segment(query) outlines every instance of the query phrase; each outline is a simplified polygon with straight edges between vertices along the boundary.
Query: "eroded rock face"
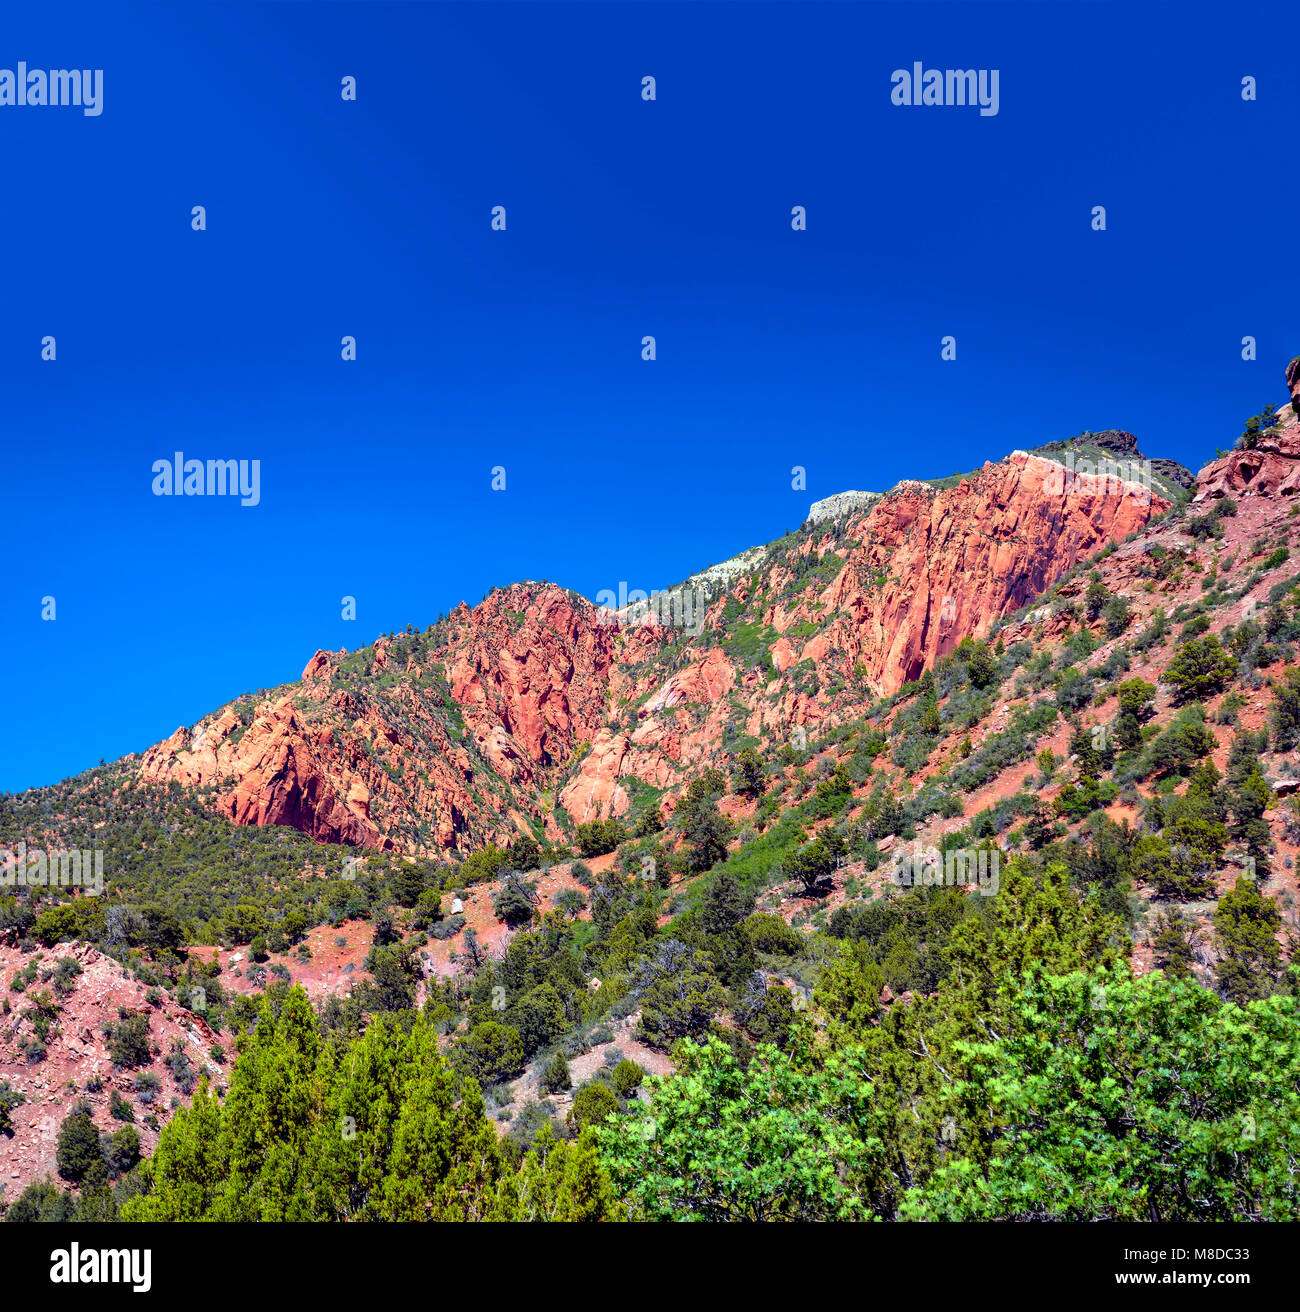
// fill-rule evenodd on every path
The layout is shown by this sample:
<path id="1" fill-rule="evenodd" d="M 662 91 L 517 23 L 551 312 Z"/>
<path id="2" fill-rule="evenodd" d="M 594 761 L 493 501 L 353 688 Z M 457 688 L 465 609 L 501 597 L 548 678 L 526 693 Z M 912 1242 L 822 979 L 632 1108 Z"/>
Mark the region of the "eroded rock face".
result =
<path id="1" fill-rule="evenodd" d="M 364 669 L 346 669 L 346 653 L 316 652 L 288 693 L 240 715 L 233 706 L 189 729 L 183 727 L 144 754 L 137 774 L 141 782 L 217 788 L 215 808 L 237 824 L 292 826 L 322 842 L 386 849 L 437 851 L 514 838 L 527 818 L 541 818 L 536 794 L 570 758 L 577 743 L 595 738 L 607 704 L 616 645 L 632 656 L 657 646 L 653 633 L 621 634 L 589 603 L 552 586 L 523 585 L 494 594 L 473 611 L 462 605 L 448 622 L 445 642 L 411 653 L 403 637 L 378 640 Z"/>
<path id="2" fill-rule="evenodd" d="M 1255 448 L 1235 450 L 1204 467 L 1198 475 L 1194 502 L 1199 503 L 1231 495 L 1290 496 L 1300 491 L 1300 417 L 1287 406 L 1281 413 L 1285 417 L 1279 427 L 1260 438 Z"/>
<path id="3" fill-rule="evenodd" d="M 813 503 L 807 517 L 809 522 L 818 523 L 835 520 L 855 512 L 862 512 L 870 509 L 873 504 L 881 499 L 881 493 L 856 491 L 846 491 Z"/>
<path id="4" fill-rule="evenodd" d="M 382 848 L 392 847 L 369 818 L 369 790 L 360 778 L 349 778 L 345 786 L 316 751 L 328 745 L 318 734 L 314 743 L 295 715 L 287 698 L 257 719 L 241 740 L 231 765 L 236 785 L 217 805 L 235 824 L 292 826 L 321 841 Z"/>
<path id="5" fill-rule="evenodd" d="M 1091 441 L 1096 445 L 1113 452 L 1122 457 L 1131 458 L 1139 456 L 1137 436 L 1125 430 L 1106 430 L 1090 435 Z"/>
<path id="6" fill-rule="evenodd" d="M 1162 476 L 1188 490 L 1194 488 L 1196 483 L 1196 476 L 1189 470 L 1178 462 L 1162 458 L 1152 458 L 1150 462 L 1153 472 L 1158 475 Z"/>
<path id="7" fill-rule="evenodd" d="M 605 622 L 591 603 L 573 600 L 557 586 L 540 590 L 520 612 L 510 609 L 514 589 L 493 595 L 473 612 L 463 605 L 454 615 L 459 631 L 449 646 L 454 652 L 446 664 L 451 692 L 469 723 L 488 734 L 500 725 L 534 762 L 544 766 L 566 761 L 576 741 L 592 739 L 602 720 L 618 628 Z"/>
<path id="8" fill-rule="evenodd" d="M 737 672 L 721 648 L 715 648 L 667 680 L 636 711 L 637 726 L 630 733 L 601 729 L 575 775 L 560 793 L 559 803 L 576 823 L 626 814 L 630 800 L 627 783 L 631 778 L 657 789 L 671 788 L 688 780 L 715 752 L 725 731 L 726 715 L 725 700 L 736 684 Z"/>
<path id="9" fill-rule="evenodd" d="M 369 790 L 359 777 L 345 777 L 321 750 L 331 740 L 309 733 L 296 715 L 290 698 L 260 708 L 247 730 L 236 740 L 233 733 L 242 723 L 228 711 L 192 735 L 183 729 L 144 754 L 139 777 L 152 782 L 179 782 L 187 786 L 234 785 L 216 800 L 216 809 L 239 825 L 290 825 L 321 841 L 379 848 L 392 847 L 369 818 Z"/>
<path id="10" fill-rule="evenodd" d="M 874 695 L 895 691 L 957 645 L 1037 596 L 1083 558 L 1141 527 L 1167 504 L 1134 485 L 1067 477 L 1060 464 L 1017 452 L 949 489 L 909 481 L 809 531 L 779 559 L 752 552 L 710 600 L 702 624 L 689 630 L 609 623 L 609 613 L 556 586 L 527 583 L 496 591 L 474 609 L 462 605 L 434 631 L 383 638 L 357 654 L 315 652 L 299 680 L 256 707 L 238 702 L 146 751 L 138 770 L 140 781 L 216 788 L 215 807 L 237 824 L 289 824 L 323 842 L 422 852 L 467 851 L 540 827 L 553 839 L 563 839 L 565 824 L 627 814 L 637 788 L 658 790 L 660 811 L 670 814 L 676 791 L 707 766 L 728 761 L 727 743 L 743 733 L 766 742 L 859 712 Z M 736 634 L 733 616 L 757 597 L 764 599 L 747 632 Z"/>
<path id="11" fill-rule="evenodd" d="M 617 817 L 626 813 L 629 803 L 627 788 L 618 781 L 626 772 L 642 778 L 641 771 L 633 769 L 627 759 L 631 743 L 630 735 L 601 730 L 583 761 L 578 775 L 569 782 L 560 795 L 560 803 L 576 823 L 581 824 L 599 818 Z"/>
<path id="12" fill-rule="evenodd" d="M 1070 478 L 1060 465 L 1037 456 L 1017 453 L 954 487 L 939 492 L 925 484 L 906 483 L 874 507 L 849 535 L 863 540 L 822 598 L 843 615 L 842 621 L 817 637 L 818 649 L 799 652 L 794 659 L 824 660 L 841 651 L 851 666 L 861 662 L 875 691 L 891 694 L 969 636 L 981 636 L 997 618 L 1020 608 L 1088 555 L 1135 530 L 1168 507 L 1168 502 L 1133 485 L 1104 479 Z"/>

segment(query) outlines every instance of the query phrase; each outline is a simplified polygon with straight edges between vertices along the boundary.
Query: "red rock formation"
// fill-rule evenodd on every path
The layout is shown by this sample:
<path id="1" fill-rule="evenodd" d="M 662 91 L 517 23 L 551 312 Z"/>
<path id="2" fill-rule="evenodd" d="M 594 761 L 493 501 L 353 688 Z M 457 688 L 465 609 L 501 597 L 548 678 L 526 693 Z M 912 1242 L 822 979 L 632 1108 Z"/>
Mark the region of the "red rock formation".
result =
<path id="1" fill-rule="evenodd" d="M 511 839 L 520 831 L 520 815 L 538 817 L 537 792 L 569 759 L 577 743 L 596 737 L 606 711 L 616 650 L 653 652 L 656 637 L 603 624 L 598 608 L 553 586 L 521 585 L 493 594 L 473 611 L 462 605 L 451 618 L 449 638 L 440 648 L 410 656 L 400 637 L 376 641 L 363 664 L 344 671 L 342 654 L 317 651 L 288 695 L 258 707 L 249 725 L 231 708 L 191 730 L 183 728 L 144 754 L 137 775 L 143 782 L 218 787 L 215 809 L 238 824 L 287 824 L 323 842 L 408 850 L 443 850 Z M 446 693 L 458 704 L 465 733 L 449 720 Z M 377 694 L 369 681 L 380 674 L 388 686 Z"/>
<path id="2" fill-rule="evenodd" d="M 327 675 L 330 665 L 328 654 L 322 650 L 318 650 L 307 664 L 300 677 L 305 682 L 322 675 Z"/>
<path id="3" fill-rule="evenodd" d="M 322 841 L 414 851 L 472 849 L 540 823 L 554 840 L 565 837 L 555 804 L 574 822 L 627 814 L 637 782 L 660 791 L 675 789 L 720 757 L 729 733 L 779 739 L 801 726 L 857 715 L 872 692 L 892 692 L 958 644 L 1036 596 L 1083 558 L 1141 526 L 1167 504 L 1129 487 L 1063 480 L 1061 465 L 1019 453 L 948 490 L 904 483 L 847 525 L 847 537 L 807 536 L 765 567 L 761 581 L 738 576 L 731 594 L 712 598 L 702 632 L 689 636 L 652 625 L 618 626 L 592 604 L 553 585 L 521 584 L 494 592 L 474 610 L 462 604 L 432 636 L 410 634 L 381 639 L 355 656 L 317 651 L 294 684 L 249 715 L 232 707 L 147 751 L 138 770 L 141 781 L 217 787 L 217 809 L 238 824 L 288 824 Z M 724 617 L 746 602 L 751 586 L 772 599 L 755 618 L 777 635 L 769 648 L 771 665 L 738 664 L 727 654 Z M 840 562 L 819 595 L 800 585 L 795 566 Z M 582 744 L 591 744 L 575 770 L 572 759 Z"/>
<path id="4" fill-rule="evenodd" d="M 1064 477 L 1062 466 L 1036 456 L 1018 453 L 941 492 L 923 483 L 904 483 L 849 529 L 861 541 L 821 599 L 843 616 L 796 655 L 795 660 L 833 661 L 846 672 L 860 661 L 873 688 L 891 693 L 950 651 L 966 636 L 980 636 L 999 617 L 1017 610 L 1103 545 L 1118 541 L 1167 508 L 1169 503 L 1130 484 Z"/>
<path id="5" fill-rule="evenodd" d="M 591 741 L 602 721 L 618 629 L 602 622 L 596 607 L 553 586 L 530 593 L 526 585 L 495 593 L 473 612 L 462 605 L 453 616 L 459 631 L 449 644 L 448 677 L 452 695 L 477 736 L 502 728 L 533 761 L 544 766 L 566 761 L 577 741 Z"/>
<path id="6" fill-rule="evenodd" d="M 1300 490 L 1300 417 L 1287 406 L 1284 419 L 1279 428 L 1260 438 L 1255 448 L 1235 450 L 1204 467 L 1199 473 L 1194 501 L 1198 503 L 1230 495 L 1290 496 Z"/>
<path id="7" fill-rule="evenodd" d="M 599 818 L 619 817 L 627 811 L 629 800 L 626 788 L 618 783 L 632 742 L 627 734 L 613 734 L 603 729 L 593 743 L 590 751 L 582 761 L 579 774 L 560 793 L 560 803 L 576 823 L 581 824 Z"/>
<path id="8" fill-rule="evenodd" d="M 638 712 L 638 717 L 644 719 L 660 711 L 685 703 L 713 704 L 727 694 L 734 683 L 735 671 L 722 650 L 716 647 L 702 660 L 694 663 L 673 677 L 658 691 L 648 699 Z"/>
<path id="9" fill-rule="evenodd" d="M 261 709 L 236 745 L 229 733 L 241 722 L 229 712 L 191 736 L 183 728 L 144 755 L 139 777 L 156 782 L 176 781 L 193 787 L 234 781 L 234 788 L 217 799 L 216 809 L 239 825 L 291 825 L 321 841 L 382 848 L 392 846 L 369 818 L 369 791 L 359 778 L 343 782 L 333 777 L 295 714 L 290 698 Z"/>

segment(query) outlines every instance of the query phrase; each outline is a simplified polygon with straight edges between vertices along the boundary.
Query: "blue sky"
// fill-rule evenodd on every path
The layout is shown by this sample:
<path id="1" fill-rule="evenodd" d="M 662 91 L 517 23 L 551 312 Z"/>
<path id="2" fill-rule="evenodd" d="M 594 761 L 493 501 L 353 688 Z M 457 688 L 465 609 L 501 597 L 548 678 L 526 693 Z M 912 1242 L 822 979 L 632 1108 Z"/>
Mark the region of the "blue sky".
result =
<path id="1" fill-rule="evenodd" d="M 157 740 L 243 692 L 296 677 L 315 648 L 354 647 L 519 578 L 547 578 L 584 592 L 659 587 L 800 524 L 812 499 L 949 473 L 1087 428 L 1128 427 L 1146 450 L 1199 466 L 1266 402 L 1284 400 L 1281 366 L 1300 346 L 1291 300 L 1297 207 L 1294 21 L 1284 6 L 1064 4 L 531 4 L 7 6 L 0 67 L 104 69 L 104 111 L 0 106 L 0 236 L 8 253 L 0 313 L 0 363 L 7 465 L 0 677 L 11 692 L 0 732 L 0 789 L 49 783 Z M 890 73 L 919 59 L 927 67 L 999 69 L 1000 111 L 892 106 Z M 179 449 L 188 457 L 260 459 L 262 501 L 152 495 L 152 464 Z M 790 230 L 791 206 L 807 207 L 807 232 Z M 191 206 L 206 206 L 208 231 L 191 231 Z M 1258 362 L 1240 359 L 1244 334 L 1258 338 Z M 506 205 L 507 231 L 490 231 L 492 206 Z M 939 359 L 943 335 L 957 337 L 957 361 Z M 358 78 L 355 104 L 340 99 L 343 76 Z M 344 334 L 357 338 L 356 362 L 339 359 Z M 641 361 L 643 335 L 656 336 L 658 359 Z M 807 491 L 790 489 L 794 465 L 807 468 Z M 657 100 L 641 100 L 642 76 L 657 78 Z M 357 598 L 357 620 L 341 620 L 342 596 Z M 1090 230 L 1096 204 L 1107 207 L 1107 231 Z M 1258 100 L 1240 99 L 1245 75 L 1258 79 Z"/>

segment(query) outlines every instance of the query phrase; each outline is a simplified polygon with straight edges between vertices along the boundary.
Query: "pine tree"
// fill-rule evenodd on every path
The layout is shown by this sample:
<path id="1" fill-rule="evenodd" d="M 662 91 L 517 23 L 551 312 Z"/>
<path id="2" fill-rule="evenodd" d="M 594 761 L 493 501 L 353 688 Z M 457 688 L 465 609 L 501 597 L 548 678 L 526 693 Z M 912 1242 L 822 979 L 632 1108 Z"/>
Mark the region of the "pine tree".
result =
<path id="1" fill-rule="evenodd" d="M 103 1165 L 99 1134 L 94 1124 L 88 1106 L 78 1105 L 64 1120 L 58 1133 L 56 1149 L 56 1162 L 59 1173 L 64 1179 L 77 1183 L 85 1178 L 95 1165 Z"/>
<path id="2" fill-rule="evenodd" d="M 229 1157 L 229 1172 L 218 1207 L 218 1220 L 310 1220 L 305 1191 L 299 1189 L 299 1174 L 307 1158 L 306 1147 L 315 1121 L 314 1076 L 321 1045 L 316 1019 L 302 986 L 294 986 L 287 994 L 277 1018 L 267 1000 L 263 1002 L 253 1034 L 235 1064 L 224 1109 L 224 1121 Z"/>
<path id="3" fill-rule="evenodd" d="M 737 795 L 753 798 L 761 795 L 765 789 L 766 772 L 761 759 L 753 746 L 746 745 L 736 755 L 732 769 L 733 788 Z"/>
<path id="4" fill-rule="evenodd" d="M 557 1051 L 545 1069 L 541 1077 L 541 1087 L 547 1094 L 567 1091 L 572 1085 L 568 1064 L 565 1059 L 563 1051 Z"/>
<path id="5" fill-rule="evenodd" d="M 1271 719 L 1275 748 L 1280 751 L 1292 749 L 1300 742 L 1300 669 L 1292 668 L 1285 671 L 1274 687 L 1274 703 Z"/>
<path id="6" fill-rule="evenodd" d="M 1184 912 L 1178 909 L 1171 909 L 1161 913 L 1155 923 L 1155 931 L 1152 942 L 1156 963 L 1170 975 L 1174 977 L 1190 976 L 1195 957 L 1197 931 L 1196 922 Z"/>
<path id="7" fill-rule="evenodd" d="M 1267 996 L 1271 992 L 1274 979 L 1280 967 L 1280 949 L 1275 937 L 1281 918 L 1275 902 L 1261 894 L 1249 879 L 1238 878 L 1234 888 L 1220 899 L 1214 913 L 1214 920 L 1221 957 L 1216 967 L 1216 978 L 1221 992 L 1230 1000 L 1240 1003 Z"/>
<path id="8" fill-rule="evenodd" d="M 1268 852 L 1270 839 L 1269 826 L 1263 816 L 1273 800 L 1273 794 L 1256 766 L 1242 779 L 1240 784 L 1231 794 L 1230 803 L 1233 817 L 1229 829 L 1230 835 L 1244 846 L 1248 859 L 1254 863 L 1253 872 L 1257 879 L 1264 879 L 1269 872 Z"/>
<path id="9" fill-rule="evenodd" d="M 525 1221 L 582 1222 L 608 1222 L 626 1220 L 626 1210 L 616 1197 L 609 1177 L 599 1158 L 594 1130 L 584 1130 L 573 1145 L 557 1140 L 548 1121 L 536 1136 L 533 1147 L 524 1157 L 518 1176 L 519 1219 Z"/>

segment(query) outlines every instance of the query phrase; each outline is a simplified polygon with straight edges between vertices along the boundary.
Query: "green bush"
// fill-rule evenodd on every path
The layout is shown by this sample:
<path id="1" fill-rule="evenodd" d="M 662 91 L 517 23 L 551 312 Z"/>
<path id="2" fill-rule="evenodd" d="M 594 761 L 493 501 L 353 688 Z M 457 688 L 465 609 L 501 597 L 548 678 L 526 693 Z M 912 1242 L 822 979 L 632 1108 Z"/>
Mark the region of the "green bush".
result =
<path id="1" fill-rule="evenodd" d="M 56 1149 L 56 1163 L 60 1176 L 72 1182 L 80 1182 L 94 1166 L 103 1162 L 99 1135 L 90 1116 L 89 1108 L 78 1106 L 63 1121 L 58 1134 Z"/>
<path id="2" fill-rule="evenodd" d="M 781 955 L 796 955 L 802 953 L 807 945 L 805 937 L 791 926 L 781 917 L 773 914 L 757 913 L 750 915 L 743 923 L 754 951 Z"/>
<path id="3" fill-rule="evenodd" d="M 83 972 L 81 964 L 72 957 L 63 957 L 58 960 L 52 979 L 52 984 L 57 994 L 64 995 L 71 993 L 76 987 L 76 980 Z"/>
<path id="4" fill-rule="evenodd" d="M 123 1126 L 105 1139 L 102 1154 L 111 1174 L 115 1176 L 122 1175 L 134 1168 L 140 1161 L 140 1140 L 137 1131 L 129 1126 Z"/>
<path id="5" fill-rule="evenodd" d="M 1300 742 L 1300 669 L 1293 668 L 1286 671 L 1275 686 L 1271 721 L 1275 744 L 1278 750 L 1290 750 Z"/>
<path id="6" fill-rule="evenodd" d="M 76 1204 L 70 1192 L 59 1189 L 52 1180 L 47 1177 L 27 1186 L 9 1209 L 4 1218 L 6 1222 L 19 1223 L 41 1222 L 54 1223 L 65 1223 L 74 1220 L 76 1215 Z"/>
<path id="7" fill-rule="evenodd" d="M 588 822 L 577 826 L 576 837 L 580 854 L 587 858 L 603 855 L 613 851 L 622 843 L 627 840 L 628 835 L 624 826 L 615 819 L 607 819 Z"/>
<path id="8" fill-rule="evenodd" d="M 8 1134 L 12 1128 L 11 1114 L 16 1108 L 24 1103 L 26 1099 L 24 1094 L 13 1088 L 8 1080 L 0 1080 L 0 1134 Z"/>
<path id="9" fill-rule="evenodd" d="M 493 899 L 493 910 L 497 918 L 513 928 L 527 923 L 532 919 L 534 907 L 528 889 L 515 880 L 511 880 L 501 889 Z"/>
<path id="10" fill-rule="evenodd" d="M 145 1065 L 151 1060 L 149 1020 L 145 1015 L 132 1014 L 111 1027 L 107 1045 L 111 1060 L 118 1069 L 129 1069 Z"/>
<path id="11" fill-rule="evenodd" d="M 478 1080 L 481 1086 L 499 1083 L 520 1073 L 524 1064 L 524 1046 L 519 1030 L 513 1026 L 494 1021 L 484 1021 L 471 1029 L 452 1049 L 452 1061 L 464 1073 Z"/>
<path id="12" fill-rule="evenodd" d="M 639 1064 L 624 1057 L 615 1067 L 612 1073 L 613 1088 L 619 1097 L 626 1098 L 636 1091 L 641 1085 L 644 1079 L 645 1072 Z"/>
<path id="13" fill-rule="evenodd" d="M 139 1101 L 147 1105 L 151 1104 L 161 1090 L 161 1080 L 151 1069 L 138 1073 L 132 1081 Z"/>
<path id="14" fill-rule="evenodd" d="M 1173 687 L 1176 701 L 1183 703 L 1202 700 L 1223 690 L 1236 673 L 1236 662 L 1230 653 L 1224 650 L 1216 636 L 1208 635 L 1201 638 L 1194 638 L 1182 644 L 1164 674 L 1163 679 Z"/>
<path id="15" fill-rule="evenodd" d="M 591 1082 L 578 1090 L 566 1120 L 572 1132 L 579 1133 L 589 1125 L 600 1125 L 609 1115 L 619 1112 L 618 1098 L 609 1086 L 601 1082 Z"/>
<path id="16" fill-rule="evenodd" d="M 562 1051 L 557 1051 L 542 1073 L 540 1079 L 540 1085 L 544 1092 L 551 1094 L 567 1091 L 572 1085 L 568 1064 Z"/>

